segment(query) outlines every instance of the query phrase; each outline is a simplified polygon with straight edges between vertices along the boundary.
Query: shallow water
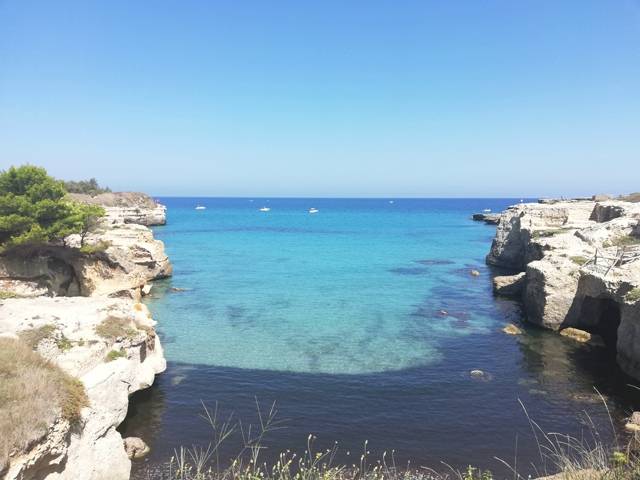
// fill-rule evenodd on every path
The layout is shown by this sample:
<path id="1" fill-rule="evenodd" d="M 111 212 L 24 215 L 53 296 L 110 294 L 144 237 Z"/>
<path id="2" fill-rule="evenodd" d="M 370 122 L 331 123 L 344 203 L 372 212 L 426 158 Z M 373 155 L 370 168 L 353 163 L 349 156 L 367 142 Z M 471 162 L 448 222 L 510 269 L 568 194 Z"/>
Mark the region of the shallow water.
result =
<path id="1" fill-rule="evenodd" d="M 269 436 L 265 460 L 285 449 L 304 449 L 309 432 L 318 436 L 318 448 L 340 442 L 339 460 L 349 462 L 367 439 L 372 455 L 394 448 L 399 462 L 439 467 L 441 460 L 460 467 L 472 464 L 502 471 L 494 455 L 511 461 L 516 453 L 520 466 L 536 461 L 537 454 L 519 398 L 536 421 L 556 431 L 578 433 L 584 428 L 577 417 L 586 410 L 606 438 L 610 432 L 606 412 L 592 388 L 596 385 L 609 401 L 617 421 L 638 402 L 637 393 L 626 385 L 631 381 L 618 371 L 609 353 L 574 344 L 570 340 L 529 327 L 523 337 L 506 336 L 499 329 L 507 322 L 520 322 L 522 314 L 518 303 L 494 298 L 491 292 L 491 271 L 483 263 L 496 227 L 470 221 L 470 213 L 488 208 L 499 212 L 516 199 L 396 199 L 394 203 L 381 199 L 198 199 L 166 198 L 169 225 L 155 229 L 156 237 L 164 241 L 175 270 L 173 278 L 156 283 L 149 303 L 165 346 L 169 367 L 152 388 L 135 396 L 129 417 L 121 428 L 126 435 L 142 436 L 152 445 L 152 454 L 133 468 L 136 475 L 169 458 L 178 445 L 208 444 L 210 431 L 200 416 L 203 402 L 218 405 L 244 422 L 255 421 L 255 398 L 265 407 L 275 400 L 285 427 Z M 241 439 L 233 437 L 222 452 L 229 457 Z M 468 374 L 473 368 L 487 372 L 481 380 Z M 202 211 L 193 210 L 198 202 L 208 207 Z M 318 214 L 307 213 L 311 206 L 320 209 Z M 480 271 L 480 277 L 470 275 L 471 268 Z M 271 212 L 259 212 L 261 206 L 271 207 Z"/>

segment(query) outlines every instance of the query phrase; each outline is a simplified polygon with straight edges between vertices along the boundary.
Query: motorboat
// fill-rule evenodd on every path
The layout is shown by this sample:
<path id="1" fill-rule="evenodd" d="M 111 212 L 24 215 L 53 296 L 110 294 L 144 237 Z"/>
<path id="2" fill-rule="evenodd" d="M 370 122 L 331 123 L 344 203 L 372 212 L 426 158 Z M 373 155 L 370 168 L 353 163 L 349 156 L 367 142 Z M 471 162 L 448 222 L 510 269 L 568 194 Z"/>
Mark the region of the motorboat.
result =
<path id="1" fill-rule="evenodd" d="M 206 208 L 205 206 L 201 205 L 197 205 L 195 208 L 195 210 L 205 210 Z"/>
<path id="2" fill-rule="evenodd" d="M 264 212 L 269 212 L 271 209 L 268 207 L 263 207 L 259 209 L 259 211 Z"/>
<path id="3" fill-rule="evenodd" d="M 312 207 L 312 208 L 309 209 L 309 213 L 312 214 L 318 213 L 320 211 L 317 209 Z"/>

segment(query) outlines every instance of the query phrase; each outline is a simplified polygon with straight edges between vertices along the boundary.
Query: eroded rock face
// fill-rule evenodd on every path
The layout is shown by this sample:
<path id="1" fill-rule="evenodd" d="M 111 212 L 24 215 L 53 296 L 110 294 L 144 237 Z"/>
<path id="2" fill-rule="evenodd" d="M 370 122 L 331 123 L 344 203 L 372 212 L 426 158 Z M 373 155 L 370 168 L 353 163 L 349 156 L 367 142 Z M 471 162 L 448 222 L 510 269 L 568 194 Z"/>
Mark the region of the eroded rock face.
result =
<path id="1" fill-rule="evenodd" d="M 493 289 L 495 294 L 506 296 L 517 297 L 521 295 L 525 286 L 525 271 L 515 275 L 499 276 L 494 277 L 493 282 Z"/>
<path id="2" fill-rule="evenodd" d="M 146 307 L 138 302 L 142 288 L 152 280 L 170 275 L 171 267 L 162 243 L 154 239 L 151 230 L 134 222 L 149 223 L 147 218 L 131 216 L 130 208 L 144 209 L 159 208 L 148 196 L 134 194 L 128 195 L 115 194 L 104 218 L 95 232 L 85 237 L 84 246 L 93 246 L 91 253 L 80 251 L 80 235 L 72 235 L 58 245 L 54 245 L 21 255 L 11 254 L 0 257 L 0 335 L 17 338 L 20 331 L 46 326 L 53 336 L 40 341 L 37 348 L 41 355 L 83 382 L 90 404 L 83 409 L 81 422 L 73 427 L 60 417 L 50 426 L 46 436 L 26 451 L 14 454 L 4 475 L 5 480 L 125 480 L 129 478 L 131 464 L 120 435 L 116 428 L 126 417 L 129 395 L 152 384 L 156 375 L 166 368 L 161 344 L 154 330 L 155 323 Z M 96 328 L 102 321 L 123 321 L 127 328 L 112 336 L 97 333 Z M 142 203 L 131 206 L 131 198 L 137 199 Z M 102 197 L 97 203 L 105 204 Z"/>
<path id="3" fill-rule="evenodd" d="M 99 233 L 89 235 L 85 241 L 86 245 L 103 245 L 105 250 L 89 254 L 83 254 L 80 250 L 80 235 L 73 235 L 65 239 L 66 246 L 51 246 L 34 253 L 0 256 L 0 290 L 20 296 L 27 296 L 31 297 L 45 294 L 53 296 L 104 295 L 141 287 L 150 280 L 171 276 L 172 268 L 161 241 L 154 239 L 152 232 L 147 227 L 134 224 L 104 224 Z"/>
<path id="4" fill-rule="evenodd" d="M 162 347 L 154 330 L 155 322 L 144 305 L 129 300 L 103 297 L 77 297 L 57 298 L 42 297 L 30 299 L 12 299 L 3 301 L 0 311 L 0 332 L 17 332 L 52 324 L 72 345 L 64 351 L 43 339 L 38 348 L 39 353 L 82 381 L 89 399 L 89 406 L 83 408 L 80 428 L 71 428 L 67 421 L 59 419 L 50 427 L 46 438 L 27 452 L 13 457 L 5 479 L 51 479 L 124 480 L 129 478 L 130 461 L 125 451 L 122 438 L 116 428 L 126 417 L 129 396 L 136 391 L 149 387 L 153 383 L 155 375 L 166 368 Z M 103 338 L 96 331 L 96 326 L 108 318 L 120 318 L 129 320 L 130 333 L 120 338 Z M 110 351 L 122 352 L 117 358 L 108 362 Z"/>
<path id="5" fill-rule="evenodd" d="M 162 225 L 166 225 L 166 207 L 158 203 L 151 197 L 143 193 L 133 192 L 110 192 L 93 196 L 82 194 L 68 194 L 72 199 L 84 203 L 100 205 L 105 208 L 107 218 L 111 221 L 126 223 L 133 223 L 147 226 Z"/>
<path id="6" fill-rule="evenodd" d="M 496 277 L 496 288 L 508 288 L 517 279 L 524 284 L 523 302 L 528 321 L 553 330 L 574 327 L 602 337 L 607 346 L 616 350 L 619 365 L 629 374 L 640 379 L 640 302 L 627 299 L 627 293 L 640 286 L 640 258 L 633 260 L 633 255 L 627 255 L 628 261 L 616 263 L 623 251 L 618 245 L 626 245 L 626 253 L 633 243 L 639 229 L 640 205 L 618 201 L 595 202 L 591 201 L 555 201 L 541 204 L 521 204 L 510 208 L 502 214 L 487 262 L 491 264 L 520 271 L 517 277 Z"/>

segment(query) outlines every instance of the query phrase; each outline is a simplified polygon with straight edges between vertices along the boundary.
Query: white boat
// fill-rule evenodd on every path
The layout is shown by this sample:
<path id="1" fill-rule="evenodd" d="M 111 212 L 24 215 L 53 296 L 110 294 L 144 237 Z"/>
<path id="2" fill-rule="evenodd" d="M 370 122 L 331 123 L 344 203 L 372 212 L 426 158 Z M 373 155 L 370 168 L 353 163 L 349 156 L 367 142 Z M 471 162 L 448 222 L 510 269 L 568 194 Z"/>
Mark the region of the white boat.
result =
<path id="1" fill-rule="evenodd" d="M 393 204 L 394 202 L 394 200 L 389 200 L 389 204 Z"/>
<path id="2" fill-rule="evenodd" d="M 492 212 L 490 211 L 492 210 L 487 208 L 483 210 L 483 212 L 488 213 Z"/>
<path id="3" fill-rule="evenodd" d="M 206 208 L 205 206 L 201 205 L 197 205 L 195 208 L 195 210 L 205 210 Z"/>
<path id="4" fill-rule="evenodd" d="M 309 213 L 312 214 L 318 213 L 320 211 L 317 209 L 312 207 L 312 208 L 309 209 Z"/>
<path id="5" fill-rule="evenodd" d="M 259 211 L 264 212 L 269 212 L 271 209 L 268 207 L 263 207 L 259 209 Z"/>

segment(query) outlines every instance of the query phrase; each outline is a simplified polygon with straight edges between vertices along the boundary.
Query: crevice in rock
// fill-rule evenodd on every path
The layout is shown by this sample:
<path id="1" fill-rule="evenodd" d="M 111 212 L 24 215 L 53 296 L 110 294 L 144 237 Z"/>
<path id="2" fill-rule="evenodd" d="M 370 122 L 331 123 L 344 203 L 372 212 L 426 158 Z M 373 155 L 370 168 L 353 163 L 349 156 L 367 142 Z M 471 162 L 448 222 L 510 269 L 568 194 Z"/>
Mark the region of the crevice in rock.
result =
<path id="1" fill-rule="evenodd" d="M 580 312 L 578 327 L 590 332 L 601 336 L 607 348 L 615 353 L 618 336 L 618 330 L 621 320 L 621 316 L 620 305 L 614 300 L 610 298 L 598 298 L 586 296 L 583 300 Z"/>

